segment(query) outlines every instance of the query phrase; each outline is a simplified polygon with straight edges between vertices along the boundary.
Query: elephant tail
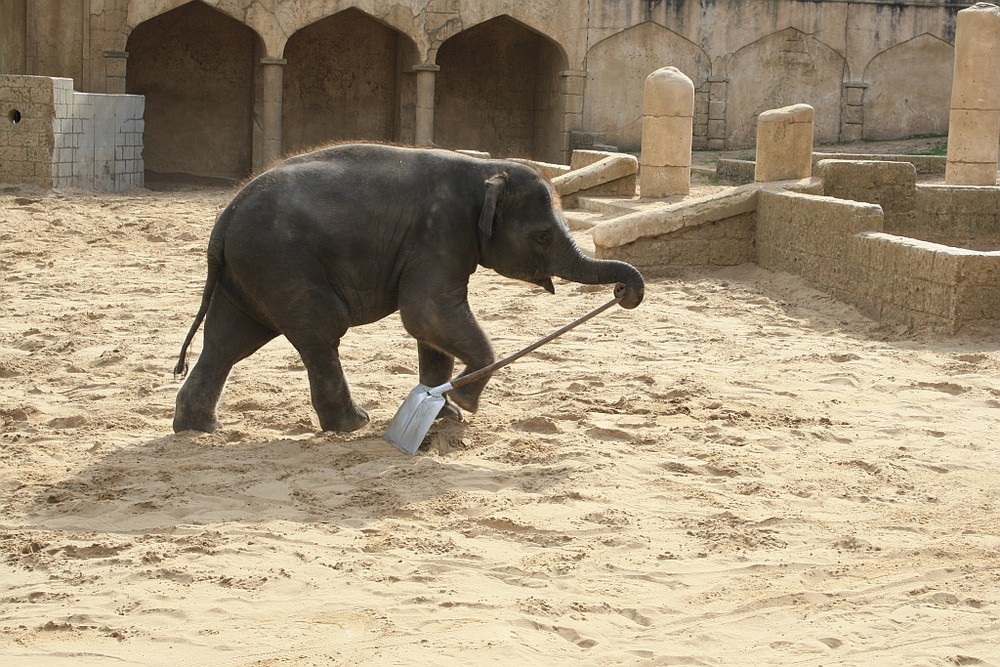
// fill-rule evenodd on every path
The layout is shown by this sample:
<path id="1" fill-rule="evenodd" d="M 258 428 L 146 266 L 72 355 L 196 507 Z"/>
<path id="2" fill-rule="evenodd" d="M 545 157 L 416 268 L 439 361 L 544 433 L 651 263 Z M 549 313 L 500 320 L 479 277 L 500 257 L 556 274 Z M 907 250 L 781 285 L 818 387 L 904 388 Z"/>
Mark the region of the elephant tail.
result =
<path id="1" fill-rule="evenodd" d="M 226 222 L 223 218 L 229 209 L 220 215 L 212 232 L 208 247 L 207 258 L 207 276 L 199 309 L 183 343 L 179 355 L 179 360 L 173 371 L 175 378 L 186 376 L 188 369 L 186 358 L 188 349 L 196 333 L 200 327 L 206 315 L 224 266 L 223 243 Z"/>

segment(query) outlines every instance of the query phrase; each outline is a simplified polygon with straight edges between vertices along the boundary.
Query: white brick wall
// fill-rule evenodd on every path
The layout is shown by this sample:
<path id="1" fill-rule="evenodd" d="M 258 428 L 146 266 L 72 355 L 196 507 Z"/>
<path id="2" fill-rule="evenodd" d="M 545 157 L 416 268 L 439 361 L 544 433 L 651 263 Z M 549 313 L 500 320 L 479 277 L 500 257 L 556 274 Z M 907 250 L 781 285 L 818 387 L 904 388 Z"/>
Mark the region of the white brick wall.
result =
<path id="1" fill-rule="evenodd" d="M 56 115 L 54 121 L 55 147 L 52 167 L 53 187 L 76 187 L 105 191 L 119 191 L 144 186 L 144 165 L 142 157 L 142 141 L 144 102 L 143 96 L 82 93 L 72 91 L 72 79 L 53 79 Z"/>

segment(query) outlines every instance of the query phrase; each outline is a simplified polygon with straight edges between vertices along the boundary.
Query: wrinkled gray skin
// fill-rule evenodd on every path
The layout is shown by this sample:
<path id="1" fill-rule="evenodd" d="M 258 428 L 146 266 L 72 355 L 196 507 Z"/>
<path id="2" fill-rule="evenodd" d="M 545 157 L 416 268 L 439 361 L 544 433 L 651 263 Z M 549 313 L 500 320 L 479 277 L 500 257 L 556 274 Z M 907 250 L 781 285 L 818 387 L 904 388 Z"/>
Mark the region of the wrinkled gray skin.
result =
<path id="1" fill-rule="evenodd" d="M 216 406 L 231 368 L 281 333 L 297 349 L 308 372 L 312 402 L 324 431 L 353 432 L 368 422 L 368 414 L 352 400 L 337 351 L 347 328 L 374 322 L 398 310 L 405 330 L 417 340 L 420 383 L 434 387 L 450 380 L 456 358 L 464 362 L 466 373 L 494 362 L 493 347 L 471 312 L 467 298 L 468 278 L 480 265 L 553 291 L 552 276 L 588 284 L 625 284 L 622 307 L 635 308 L 643 299 L 644 283 L 639 271 L 624 262 L 592 259 L 582 254 L 568 234 L 552 185 L 527 166 L 511 161 L 483 160 L 448 151 L 347 143 L 290 158 L 249 182 L 218 217 L 208 246 L 208 273 L 200 309 L 183 345 L 176 373 L 184 373 L 187 347 L 204 319 L 204 348 L 177 396 L 174 431 L 217 429 Z M 475 412 L 486 379 L 452 391 L 440 415 L 458 417 L 460 408 Z"/>

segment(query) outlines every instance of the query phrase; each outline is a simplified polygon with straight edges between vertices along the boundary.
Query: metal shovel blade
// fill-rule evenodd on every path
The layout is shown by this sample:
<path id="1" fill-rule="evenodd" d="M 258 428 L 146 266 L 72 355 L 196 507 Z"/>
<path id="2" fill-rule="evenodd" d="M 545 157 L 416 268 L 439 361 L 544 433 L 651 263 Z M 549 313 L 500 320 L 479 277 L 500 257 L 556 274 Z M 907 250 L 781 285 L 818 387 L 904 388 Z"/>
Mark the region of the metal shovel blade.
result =
<path id="1" fill-rule="evenodd" d="M 412 390 L 399 409 L 386 430 L 384 437 L 403 453 L 409 455 L 415 454 L 446 401 L 443 394 L 452 388 L 450 383 L 439 387 L 432 388 L 419 384 Z"/>

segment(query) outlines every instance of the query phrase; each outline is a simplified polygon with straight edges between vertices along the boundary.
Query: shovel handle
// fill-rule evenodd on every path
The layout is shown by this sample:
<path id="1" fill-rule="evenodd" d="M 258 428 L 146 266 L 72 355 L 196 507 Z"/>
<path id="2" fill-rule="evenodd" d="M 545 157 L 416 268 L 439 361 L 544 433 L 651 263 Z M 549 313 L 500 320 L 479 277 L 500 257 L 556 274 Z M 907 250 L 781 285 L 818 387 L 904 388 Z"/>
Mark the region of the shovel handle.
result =
<path id="1" fill-rule="evenodd" d="M 623 297 L 626 289 L 624 284 L 619 283 L 615 286 L 613 299 L 544 337 L 525 348 L 484 367 L 454 379 L 450 383 L 452 389 L 467 385 L 490 375 L 501 368 L 526 355 L 615 305 L 619 303 Z"/>

